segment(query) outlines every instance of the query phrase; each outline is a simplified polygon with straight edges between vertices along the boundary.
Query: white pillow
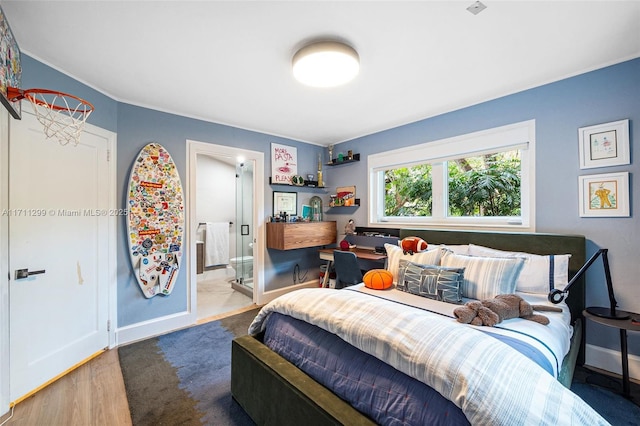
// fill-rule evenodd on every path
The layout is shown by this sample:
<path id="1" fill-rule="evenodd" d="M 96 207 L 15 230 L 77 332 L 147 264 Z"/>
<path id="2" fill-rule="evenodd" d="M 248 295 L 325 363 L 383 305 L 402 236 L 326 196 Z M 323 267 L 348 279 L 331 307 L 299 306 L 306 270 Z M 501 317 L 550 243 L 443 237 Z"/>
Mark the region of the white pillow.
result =
<path id="1" fill-rule="evenodd" d="M 442 266 L 458 268 L 464 268 L 464 277 L 461 292 L 463 297 L 480 300 L 493 298 L 497 295 L 502 294 L 511 294 L 515 292 L 517 279 L 523 264 L 523 259 L 514 257 L 508 258 L 498 258 L 458 255 L 447 251 L 442 258 L 441 263 Z"/>
<path id="2" fill-rule="evenodd" d="M 409 254 L 404 254 L 402 248 L 396 245 L 385 243 L 384 245 L 387 255 L 387 269 L 393 276 L 393 283 L 397 284 L 399 261 L 402 259 L 418 264 L 425 265 L 438 265 L 440 261 L 442 250 L 439 246 L 433 249 L 411 255 Z"/>
<path id="3" fill-rule="evenodd" d="M 564 289 L 568 283 L 569 265 L 570 254 L 554 255 L 539 255 L 521 252 L 511 252 L 499 250 L 487 247 L 469 244 L 469 254 L 476 256 L 503 257 L 519 257 L 524 259 L 524 264 L 516 284 L 516 291 L 530 293 L 547 294 L 554 289 Z"/>
<path id="4" fill-rule="evenodd" d="M 469 253 L 469 245 L 449 245 L 443 244 L 439 246 L 444 249 L 448 250 L 456 254 L 468 255 Z"/>

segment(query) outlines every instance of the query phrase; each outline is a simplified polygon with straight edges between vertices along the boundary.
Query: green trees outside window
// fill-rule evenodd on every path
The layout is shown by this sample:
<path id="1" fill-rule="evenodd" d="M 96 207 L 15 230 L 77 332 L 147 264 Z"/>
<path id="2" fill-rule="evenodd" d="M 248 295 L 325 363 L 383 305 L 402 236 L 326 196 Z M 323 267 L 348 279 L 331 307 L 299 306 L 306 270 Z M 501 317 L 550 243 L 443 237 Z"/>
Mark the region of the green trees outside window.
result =
<path id="1" fill-rule="evenodd" d="M 451 160 L 446 163 L 447 176 L 446 181 L 445 197 L 448 201 L 448 215 L 452 217 L 483 216 L 519 216 L 521 212 L 521 158 L 519 149 L 508 151 Z M 431 163 L 387 170 L 384 174 L 385 182 L 385 216 L 393 217 L 432 216 L 433 200 L 433 168 Z"/>

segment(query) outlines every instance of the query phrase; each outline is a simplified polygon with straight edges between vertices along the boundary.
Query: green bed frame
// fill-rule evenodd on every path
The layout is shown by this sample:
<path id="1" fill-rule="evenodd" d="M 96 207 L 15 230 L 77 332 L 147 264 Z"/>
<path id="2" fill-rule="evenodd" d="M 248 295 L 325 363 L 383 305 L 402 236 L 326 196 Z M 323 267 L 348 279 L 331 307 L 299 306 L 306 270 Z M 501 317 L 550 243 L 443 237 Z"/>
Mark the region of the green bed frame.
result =
<path id="1" fill-rule="evenodd" d="M 313 426 L 318 425 L 375 425 L 371 419 L 359 412 L 283 358 L 261 343 L 261 335 L 235 338 L 232 344 L 231 391 L 234 398 L 258 425 L 276 425 L 280 426 L 297 425 Z M 574 275 L 584 263 L 586 258 L 586 241 L 584 236 L 551 234 L 413 229 L 400 229 L 400 239 L 409 236 L 419 236 L 431 245 L 442 244 L 477 244 L 503 250 L 525 252 L 544 255 L 553 254 L 571 254 L 569 269 L 570 276 Z M 575 367 L 584 363 L 584 345 L 582 321 L 582 313 L 585 303 L 584 283 L 575 283 L 566 301 L 571 310 L 574 330 L 570 351 L 563 361 L 558 379 L 566 388 L 570 387 Z"/>

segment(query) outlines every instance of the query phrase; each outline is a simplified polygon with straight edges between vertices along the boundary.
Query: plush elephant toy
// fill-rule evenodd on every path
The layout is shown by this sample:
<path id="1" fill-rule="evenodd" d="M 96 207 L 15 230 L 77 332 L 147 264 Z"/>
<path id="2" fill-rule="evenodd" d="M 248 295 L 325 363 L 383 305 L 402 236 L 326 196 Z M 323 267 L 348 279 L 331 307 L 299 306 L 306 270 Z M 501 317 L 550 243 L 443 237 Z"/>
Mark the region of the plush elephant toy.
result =
<path id="1" fill-rule="evenodd" d="M 562 312 L 561 308 L 542 305 L 531 305 L 519 296 L 514 294 L 497 295 L 494 299 L 488 299 L 480 301 L 474 301 L 468 302 L 463 306 L 454 309 L 454 314 L 458 322 L 475 325 L 494 326 L 504 320 L 514 318 L 521 318 L 539 323 L 545 325 L 549 324 L 549 319 L 545 315 L 534 314 L 533 310 L 541 311 Z"/>

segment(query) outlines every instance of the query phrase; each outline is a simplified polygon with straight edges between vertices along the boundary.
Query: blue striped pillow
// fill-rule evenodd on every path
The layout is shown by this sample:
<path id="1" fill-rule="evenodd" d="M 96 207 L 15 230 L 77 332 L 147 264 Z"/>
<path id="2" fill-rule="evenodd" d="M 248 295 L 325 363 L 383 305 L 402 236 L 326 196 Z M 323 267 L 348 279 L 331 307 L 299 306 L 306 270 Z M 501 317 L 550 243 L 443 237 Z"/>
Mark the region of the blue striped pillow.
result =
<path id="1" fill-rule="evenodd" d="M 464 268 L 464 277 L 461 289 L 462 296 L 469 298 L 480 300 L 493 298 L 497 295 L 502 294 L 511 294 L 515 292 L 517 279 L 523 266 L 523 259 L 519 258 L 502 258 L 480 257 L 462 255 L 446 252 L 441 261 L 441 266 L 456 268 Z"/>

